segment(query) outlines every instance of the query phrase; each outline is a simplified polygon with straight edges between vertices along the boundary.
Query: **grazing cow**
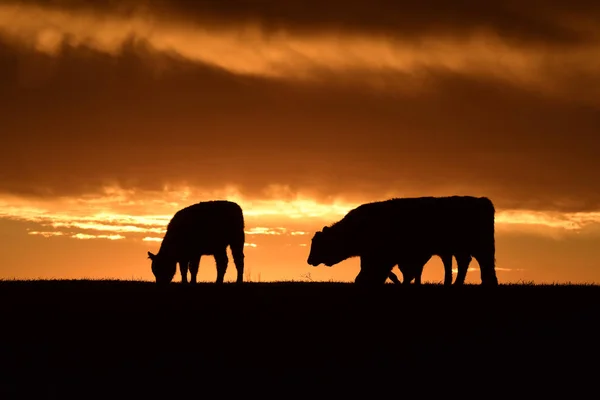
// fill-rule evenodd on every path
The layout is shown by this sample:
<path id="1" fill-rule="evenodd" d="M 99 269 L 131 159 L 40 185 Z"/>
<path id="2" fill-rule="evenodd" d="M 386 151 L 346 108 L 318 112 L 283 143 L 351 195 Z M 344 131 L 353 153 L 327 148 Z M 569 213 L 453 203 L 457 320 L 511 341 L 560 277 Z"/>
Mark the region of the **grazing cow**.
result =
<path id="1" fill-rule="evenodd" d="M 245 238 L 243 213 L 241 207 L 233 202 L 222 200 L 216 200 L 197 203 L 182 209 L 175 214 L 167 226 L 167 230 L 157 254 L 147 253 L 152 262 L 152 271 L 158 284 L 166 284 L 171 282 L 176 272 L 176 264 L 179 263 L 182 283 L 187 283 L 187 272 L 189 267 L 191 278 L 191 283 L 196 283 L 200 260 L 203 255 L 212 255 L 215 259 L 217 270 L 216 284 L 222 284 L 228 264 L 227 246 L 230 246 L 237 271 L 237 283 L 242 283 L 244 268 L 244 248 Z"/>
<path id="2" fill-rule="evenodd" d="M 494 207 L 490 199 L 467 196 L 400 198 L 364 204 L 348 212 L 344 218 L 314 235 L 307 263 L 315 267 L 322 263 L 330 267 L 348 258 L 358 256 L 361 261 L 361 270 L 355 283 L 384 283 L 395 264 L 408 266 L 410 280 L 420 274 L 425 263 L 434 255 L 438 255 L 442 260 L 445 270 L 445 285 L 452 284 L 452 256 L 456 257 L 459 270 L 454 284 L 463 285 L 470 262 L 473 256 L 480 264 L 482 285 L 498 285 L 495 269 Z"/>

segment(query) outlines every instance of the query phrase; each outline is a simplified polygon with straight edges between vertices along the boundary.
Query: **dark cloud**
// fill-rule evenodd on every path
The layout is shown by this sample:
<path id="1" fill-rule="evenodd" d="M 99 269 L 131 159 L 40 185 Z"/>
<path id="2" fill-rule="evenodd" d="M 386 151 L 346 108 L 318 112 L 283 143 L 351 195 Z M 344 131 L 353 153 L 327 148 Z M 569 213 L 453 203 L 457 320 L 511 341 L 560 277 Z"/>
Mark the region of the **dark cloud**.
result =
<path id="1" fill-rule="evenodd" d="M 140 11 L 173 19 L 178 18 L 193 19 L 204 24 L 237 24 L 241 22 L 258 22 L 268 31 L 289 30 L 311 32 L 318 31 L 357 32 L 367 32 L 398 35 L 402 37 L 418 37 L 426 35 L 463 35 L 484 29 L 500 34 L 505 40 L 517 42 L 533 42 L 558 45 L 569 45 L 586 42 L 594 38 L 581 31 L 577 21 L 593 22 L 600 17 L 600 5 L 593 0 L 557 1 L 491 1 L 465 0 L 450 2 L 442 0 L 419 1 L 415 0 L 346 0 L 342 1 L 294 0 L 283 1 L 277 0 L 250 1 L 228 0 L 99 0 L 93 2 L 94 9 L 106 12 L 114 12 L 128 16 Z M 29 4 L 36 3 L 64 8 L 89 9 L 93 4 L 79 0 L 55 0 L 40 2 L 25 1 L 20 3 Z"/>
<path id="2" fill-rule="evenodd" d="M 97 191 L 104 184 L 118 184 L 130 188 L 160 190 L 164 184 L 183 182 L 206 188 L 220 188 L 227 184 L 239 185 L 249 196 L 262 196 L 263 189 L 271 184 L 289 185 L 292 191 L 309 191 L 320 198 L 343 195 L 358 199 L 394 192 L 403 195 L 477 194 L 491 196 L 499 207 L 575 210 L 597 210 L 600 205 L 597 183 L 599 111 L 567 99 L 557 99 L 480 78 L 471 78 L 433 69 L 429 73 L 430 89 L 424 92 L 377 92 L 355 85 L 303 85 L 236 76 L 145 51 L 133 43 L 117 58 L 82 49 L 66 49 L 58 59 L 5 46 L 0 49 L 0 117 L 3 133 L 0 151 L 0 191 L 35 196 L 77 195 Z"/>

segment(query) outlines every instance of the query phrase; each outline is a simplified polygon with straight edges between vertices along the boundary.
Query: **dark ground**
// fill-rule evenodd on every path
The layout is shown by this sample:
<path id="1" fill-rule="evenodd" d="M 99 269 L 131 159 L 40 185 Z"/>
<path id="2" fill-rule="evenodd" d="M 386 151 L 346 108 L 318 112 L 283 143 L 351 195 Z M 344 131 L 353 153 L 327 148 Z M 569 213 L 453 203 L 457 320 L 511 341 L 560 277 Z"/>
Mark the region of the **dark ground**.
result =
<path id="1" fill-rule="evenodd" d="M 597 393 L 600 356 L 600 286 L 502 286 L 490 289 L 473 284 L 458 288 L 429 285 L 406 287 L 388 285 L 375 292 L 342 283 L 247 283 L 242 286 L 205 284 L 187 288 L 175 283 L 162 292 L 151 283 L 103 281 L 0 281 L 0 398 L 61 398 L 68 393 L 80 397 L 135 398 L 164 394 L 167 399 L 185 392 L 188 397 L 227 397 L 240 394 L 265 396 L 271 392 L 284 399 L 305 394 L 319 398 L 331 393 L 337 398 L 371 391 L 370 397 L 379 398 L 378 394 L 400 398 L 408 390 L 427 396 L 442 392 L 454 397 L 473 391 L 484 394 L 538 395 L 564 393 Z"/>

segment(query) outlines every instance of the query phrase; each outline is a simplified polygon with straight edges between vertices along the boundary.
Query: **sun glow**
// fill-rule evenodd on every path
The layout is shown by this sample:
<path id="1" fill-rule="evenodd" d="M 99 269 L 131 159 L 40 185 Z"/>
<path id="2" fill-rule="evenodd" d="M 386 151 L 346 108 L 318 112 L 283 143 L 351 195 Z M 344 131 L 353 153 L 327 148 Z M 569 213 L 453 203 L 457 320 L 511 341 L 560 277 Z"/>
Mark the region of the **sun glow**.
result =
<path id="1" fill-rule="evenodd" d="M 294 278 L 305 272 L 307 255 L 313 233 L 342 218 L 346 213 L 360 204 L 343 198 L 323 200 L 300 194 L 292 194 L 286 187 L 269 189 L 262 199 L 248 198 L 231 186 L 219 191 L 207 191 L 185 186 L 167 188 L 163 191 L 146 192 L 109 187 L 95 195 L 79 196 L 75 198 L 59 198 L 46 200 L 8 196 L 0 197 L 0 219 L 15 221 L 27 236 L 40 238 L 44 241 L 61 241 L 60 246 L 68 246 L 64 242 L 69 240 L 88 243 L 94 242 L 98 246 L 110 246 L 106 243 L 129 243 L 142 245 L 131 256 L 131 265 L 136 265 L 136 272 L 152 280 L 143 255 L 147 251 L 157 252 L 172 214 L 180 209 L 199 201 L 214 199 L 227 199 L 237 202 L 244 209 L 246 239 L 245 248 L 254 254 L 248 258 L 249 266 L 263 274 L 263 280 Z M 600 227 L 600 213 L 566 213 L 531 210 L 500 210 L 496 211 L 496 230 L 499 236 L 520 232 L 549 240 L 563 240 L 581 233 L 590 227 Z M 316 279 L 353 280 L 358 266 L 356 261 L 348 260 L 343 268 L 318 268 L 311 271 Z M 503 253 L 498 252 L 497 273 L 512 274 L 506 279 L 517 279 L 529 276 L 523 261 L 506 263 Z M 442 262 L 434 256 L 425 271 L 424 279 L 439 279 Z M 472 279 L 478 275 L 478 265 L 472 264 L 469 269 Z M 212 280 L 212 269 L 203 268 L 204 279 Z M 363 202 L 375 201 L 373 198 L 365 198 Z M 122 272 L 115 269 L 114 274 L 121 276 Z M 210 257 L 203 263 L 213 263 Z M 287 267 L 281 268 L 281 259 Z"/>
<path id="2" fill-rule="evenodd" d="M 129 238 L 142 241 L 160 241 L 173 214 L 181 208 L 191 204 L 190 199 L 227 199 L 238 202 L 242 206 L 246 220 L 246 233 L 249 237 L 266 236 L 283 236 L 305 240 L 311 236 L 314 231 L 343 217 L 346 213 L 360 204 L 341 200 L 324 203 L 300 195 L 282 200 L 270 198 L 260 199 L 248 199 L 229 188 L 220 192 L 205 192 L 186 187 L 177 190 L 172 188 L 160 193 L 146 193 L 109 187 L 95 197 L 46 201 L 10 197 L 0 198 L 0 218 L 16 220 L 36 224 L 36 229 L 30 229 L 29 234 L 47 237 L 65 236 L 77 239 L 105 239 L 116 240 Z M 510 230 L 535 227 L 547 232 L 577 232 L 591 225 L 600 223 L 600 213 L 595 212 L 581 213 L 567 213 L 524 210 L 497 210 L 496 225 L 498 230 Z M 149 208 L 156 209 L 155 215 L 147 213 Z"/>

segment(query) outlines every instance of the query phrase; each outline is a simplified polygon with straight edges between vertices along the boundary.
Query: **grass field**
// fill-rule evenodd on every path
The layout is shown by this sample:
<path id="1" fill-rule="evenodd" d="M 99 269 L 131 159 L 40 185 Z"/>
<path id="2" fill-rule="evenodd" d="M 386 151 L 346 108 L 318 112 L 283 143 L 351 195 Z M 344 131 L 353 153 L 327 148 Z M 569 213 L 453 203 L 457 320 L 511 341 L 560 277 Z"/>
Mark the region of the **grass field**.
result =
<path id="1" fill-rule="evenodd" d="M 496 395 L 502 391 L 524 395 L 528 388 L 536 397 L 544 393 L 556 394 L 558 390 L 581 391 L 596 387 L 600 352 L 600 287 L 567 285 L 504 285 L 491 289 L 472 284 L 459 288 L 428 285 L 406 287 L 389 285 L 377 290 L 365 290 L 346 283 L 247 283 L 242 286 L 203 284 L 188 288 L 176 283 L 161 291 L 151 283 L 118 281 L 0 281 L 0 399 L 32 395 L 39 399 L 60 398 L 67 392 L 87 397 L 141 397 L 160 394 L 210 398 L 236 393 L 266 395 L 270 390 L 285 398 L 308 392 L 313 397 L 330 391 L 338 396 L 355 393 L 361 389 L 401 398 L 403 392 L 415 390 L 424 394 L 443 391 L 456 396 L 474 390 Z"/>

